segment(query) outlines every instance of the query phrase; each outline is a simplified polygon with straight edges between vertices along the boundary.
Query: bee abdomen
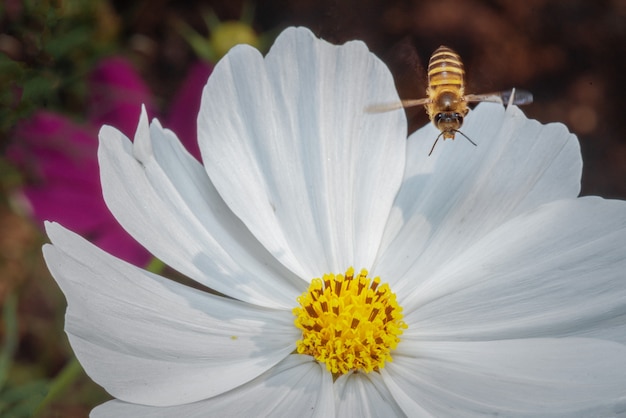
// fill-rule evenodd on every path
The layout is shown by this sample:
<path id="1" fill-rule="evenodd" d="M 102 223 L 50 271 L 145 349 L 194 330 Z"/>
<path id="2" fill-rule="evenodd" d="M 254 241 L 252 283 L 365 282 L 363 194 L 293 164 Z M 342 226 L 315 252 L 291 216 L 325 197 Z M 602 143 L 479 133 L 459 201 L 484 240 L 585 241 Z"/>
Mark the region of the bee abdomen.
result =
<path id="1" fill-rule="evenodd" d="M 447 87 L 456 90 L 464 88 L 464 67 L 459 55 L 451 49 L 445 46 L 440 46 L 432 55 L 429 62 L 428 71 L 429 88 L 438 90 Z"/>

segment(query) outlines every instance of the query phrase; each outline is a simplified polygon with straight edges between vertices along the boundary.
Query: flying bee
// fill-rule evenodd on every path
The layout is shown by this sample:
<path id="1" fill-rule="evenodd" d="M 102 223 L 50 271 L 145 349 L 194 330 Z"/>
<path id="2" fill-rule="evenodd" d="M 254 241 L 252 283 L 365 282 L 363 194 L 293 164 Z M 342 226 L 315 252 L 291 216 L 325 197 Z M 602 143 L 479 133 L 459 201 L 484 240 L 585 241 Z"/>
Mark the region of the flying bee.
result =
<path id="1" fill-rule="evenodd" d="M 468 103 L 485 101 L 520 105 L 531 103 L 534 98 L 530 92 L 512 89 L 508 91 L 483 94 L 471 94 L 465 95 L 464 77 L 465 73 L 463 64 L 459 55 L 451 49 L 445 46 L 440 46 L 431 56 L 428 67 L 428 87 L 426 91 L 427 98 L 403 100 L 399 102 L 387 104 L 368 106 L 365 111 L 372 113 L 384 112 L 413 106 L 424 105 L 427 113 L 431 121 L 441 132 L 437 137 L 429 153 L 431 155 L 440 137 L 454 140 L 456 132 L 460 134 L 476 147 L 477 144 L 460 131 L 464 118 L 469 111 Z"/>

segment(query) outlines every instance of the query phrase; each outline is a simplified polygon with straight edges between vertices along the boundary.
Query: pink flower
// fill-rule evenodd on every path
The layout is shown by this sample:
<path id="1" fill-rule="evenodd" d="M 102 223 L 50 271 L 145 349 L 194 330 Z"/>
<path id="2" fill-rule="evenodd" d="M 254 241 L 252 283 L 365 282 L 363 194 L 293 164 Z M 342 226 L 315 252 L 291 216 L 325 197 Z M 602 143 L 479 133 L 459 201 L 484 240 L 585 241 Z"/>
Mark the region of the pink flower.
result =
<path id="1" fill-rule="evenodd" d="M 98 139 L 97 134 L 102 125 L 114 125 L 127 135 L 133 136 L 143 103 L 151 116 L 155 113 L 149 89 L 130 63 L 122 57 L 111 57 L 102 61 L 89 77 L 89 97 L 86 111 L 87 123 L 80 124 L 60 114 L 40 110 L 30 118 L 19 123 L 14 132 L 14 141 L 7 151 L 7 157 L 26 173 L 28 181 L 18 193 L 18 198 L 42 227 L 45 220 L 54 219 L 85 236 L 101 248 L 125 260 L 137 265 L 145 265 L 150 257 L 149 253 L 122 228 L 107 209 L 102 196 L 97 158 Z M 195 116 L 198 112 L 203 87 L 213 67 L 203 63 L 194 66 L 179 92 L 169 113 L 168 126 L 181 133 L 180 138 L 197 159 L 199 155 L 195 131 Z"/>

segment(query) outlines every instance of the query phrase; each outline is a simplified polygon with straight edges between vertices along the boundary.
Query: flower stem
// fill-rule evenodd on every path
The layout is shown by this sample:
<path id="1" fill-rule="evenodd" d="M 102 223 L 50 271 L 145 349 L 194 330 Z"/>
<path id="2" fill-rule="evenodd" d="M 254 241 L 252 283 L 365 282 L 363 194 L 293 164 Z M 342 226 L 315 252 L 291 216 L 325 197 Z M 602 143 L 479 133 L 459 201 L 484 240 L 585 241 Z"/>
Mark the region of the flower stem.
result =
<path id="1" fill-rule="evenodd" d="M 42 402 L 40 403 L 35 412 L 35 416 L 37 416 L 43 412 L 47 406 L 62 395 L 77 379 L 82 374 L 83 368 L 75 357 L 72 358 L 61 371 L 50 383 L 48 393 Z"/>

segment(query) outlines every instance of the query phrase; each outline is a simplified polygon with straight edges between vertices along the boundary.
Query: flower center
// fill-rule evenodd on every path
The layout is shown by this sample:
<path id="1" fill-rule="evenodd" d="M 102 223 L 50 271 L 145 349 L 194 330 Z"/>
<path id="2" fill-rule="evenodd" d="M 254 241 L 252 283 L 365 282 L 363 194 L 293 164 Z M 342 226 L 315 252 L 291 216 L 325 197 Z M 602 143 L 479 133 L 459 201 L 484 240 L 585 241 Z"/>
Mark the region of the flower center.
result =
<path id="1" fill-rule="evenodd" d="M 388 284 L 380 284 L 380 277 L 367 278 L 368 271 L 364 269 L 355 277 L 352 266 L 344 274 L 325 274 L 322 279 L 317 278 L 312 280 L 308 290 L 297 299 L 300 306 L 293 309 L 296 327 L 302 330 L 302 338 L 296 342 L 297 353 L 312 355 L 318 362 L 323 362 L 335 378 L 352 370 L 360 370 L 368 373 L 383 368 L 386 361 L 393 361 L 390 353 L 400 341 L 399 337 L 407 326 L 402 320 L 402 308 L 397 304 L 395 294 L 391 292 Z"/>

